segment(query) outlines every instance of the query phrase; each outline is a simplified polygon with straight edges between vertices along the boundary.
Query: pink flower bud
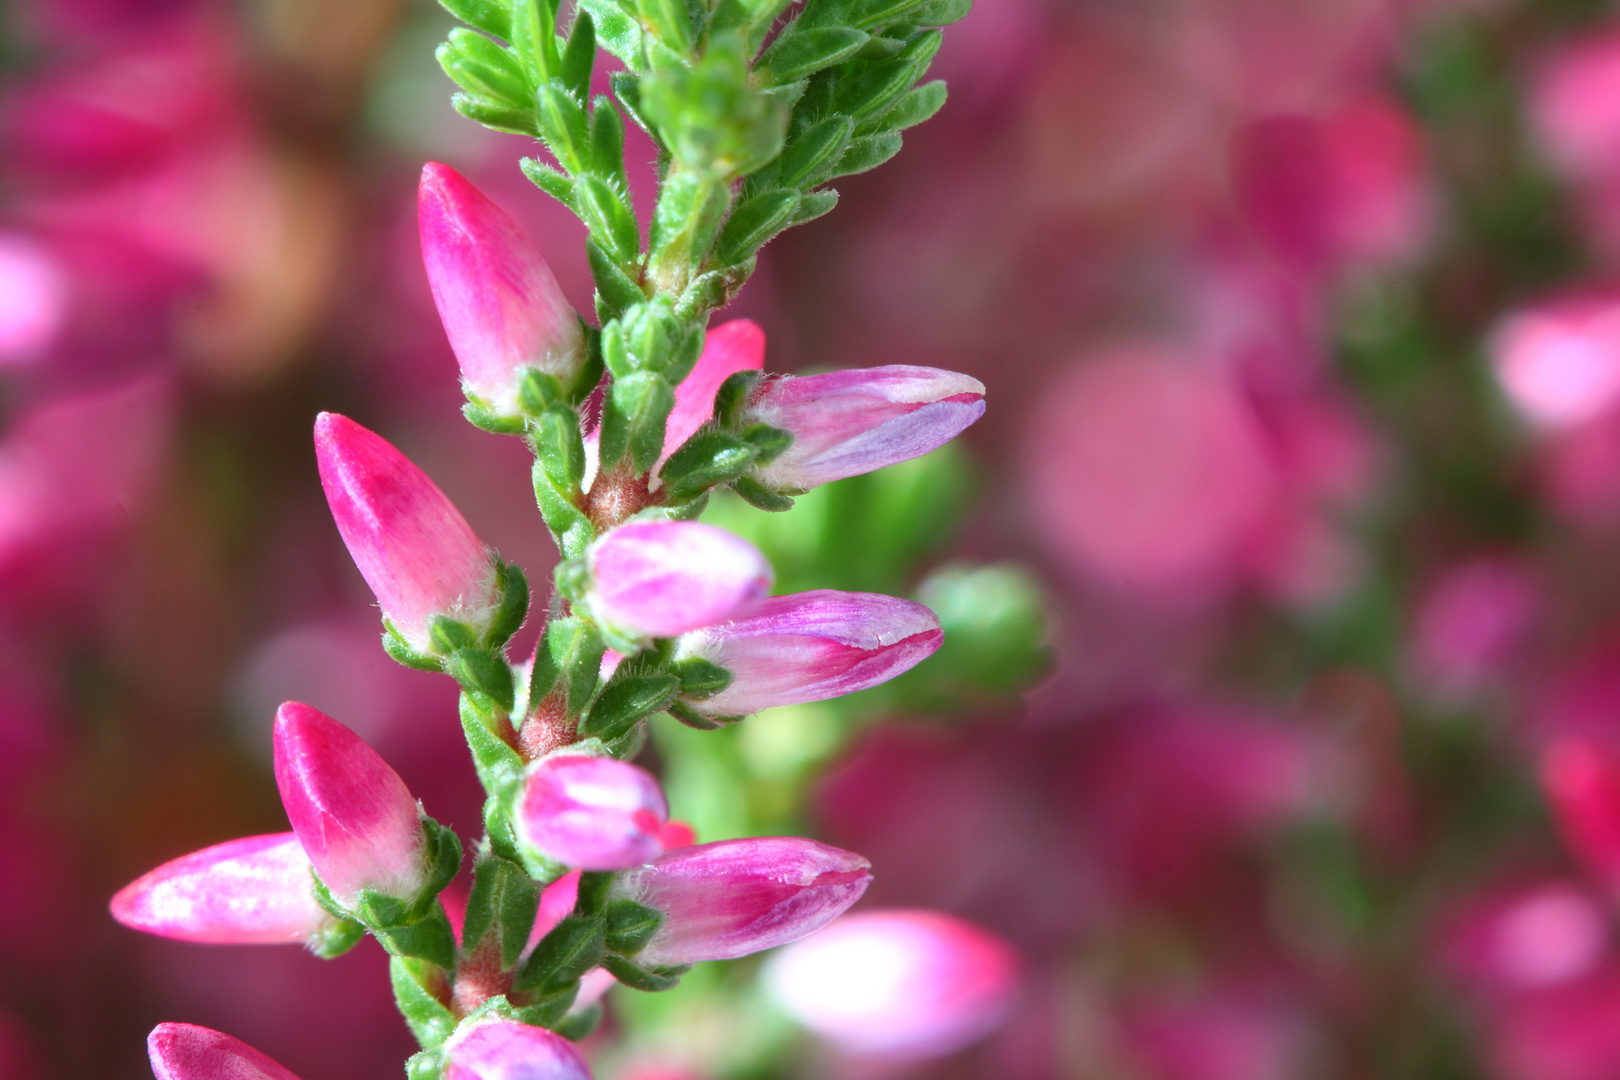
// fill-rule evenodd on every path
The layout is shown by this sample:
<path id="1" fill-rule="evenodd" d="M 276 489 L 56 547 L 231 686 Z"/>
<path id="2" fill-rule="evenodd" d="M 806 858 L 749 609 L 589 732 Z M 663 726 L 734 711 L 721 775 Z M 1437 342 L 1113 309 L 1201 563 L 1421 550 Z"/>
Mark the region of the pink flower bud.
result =
<path id="1" fill-rule="evenodd" d="M 633 522 L 610 531 L 593 544 L 587 558 L 593 582 L 587 604 L 593 614 L 612 627 L 637 636 L 673 636 L 736 617 L 760 602 L 768 593 L 774 576 L 767 560 L 753 545 L 719 528 L 694 522 Z"/>
<path id="2" fill-rule="evenodd" d="M 482 629 L 495 608 L 493 558 L 443 492 L 398 450 L 371 431 L 338 414 L 321 413 L 315 425 L 315 443 L 321 481 L 337 527 L 360 572 L 377 597 L 384 615 L 412 648 L 425 653 L 430 650 L 429 626 L 436 615 L 460 619 Z"/>
<path id="3" fill-rule="evenodd" d="M 1584 36 L 1553 53 L 1537 74 L 1530 92 L 1530 111 L 1533 130 L 1551 163 L 1564 175 L 1585 183 L 1600 183 L 1620 174 L 1620 34 L 1612 30 Z"/>
<path id="4" fill-rule="evenodd" d="M 763 330 L 751 320 L 742 319 L 728 322 L 708 331 L 702 355 L 686 378 L 675 389 L 675 404 L 666 422 L 666 433 L 662 458 L 667 457 L 712 418 L 715 395 L 723 382 L 738 371 L 762 370 L 766 343 Z"/>
<path id="5" fill-rule="evenodd" d="M 168 938 L 212 944 L 276 944 L 304 942 L 333 920 L 314 900 L 310 861 L 293 832 L 244 838 L 216 845 L 167 862 L 118 891 L 109 905 L 113 917 L 125 926 Z"/>
<path id="6" fill-rule="evenodd" d="M 361 890 L 372 890 L 402 899 L 414 898 L 426 883 L 425 846 L 419 806 L 393 768 L 349 729 L 310 706 L 290 701 L 279 708 L 274 725 L 274 770 L 281 797 L 292 827 L 323 883 L 339 903 L 353 907 Z"/>
<path id="7" fill-rule="evenodd" d="M 463 1026 L 445 1043 L 444 1080 L 592 1080 L 589 1068 L 575 1046 L 568 1040 L 547 1029 L 506 1020 L 492 1019 Z"/>
<path id="8" fill-rule="evenodd" d="M 938 617 L 925 605 L 887 595 L 818 590 L 768 599 L 742 619 L 692 632 L 681 639 L 676 657 L 700 657 L 732 672 L 731 685 L 708 699 L 687 703 L 696 711 L 710 716 L 741 715 L 770 707 L 823 700 L 875 686 L 908 670 L 938 649 L 944 638 Z"/>
<path id="9" fill-rule="evenodd" d="M 524 368 L 533 368 L 571 384 L 587 358 L 580 324 L 543 257 L 510 217 L 456 171 L 436 162 L 423 167 L 419 189 L 420 231 L 424 262 L 437 309 L 461 369 L 464 391 L 504 417 L 519 415 L 518 396 Z"/>
<path id="10" fill-rule="evenodd" d="M 645 863 L 660 854 L 659 831 L 668 816 L 667 803 L 656 779 L 642 768 L 611 758 L 562 753 L 540 761 L 527 778 L 515 823 L 521 841 L 570 867 L 591 871 L 617 870 Z"/>
<path id="11" fill-rule="evenodd" d="M 1541 784 L 1567 847 L 1595 878 L 1616 893 L 1620 893 L 1620 755 L 1583 739 L 1567 738 L 1555 743 L 1544 755 L 1541 765 Z"/>
<path id="12" fill-rule="evenodd" d="M 55 257 L 41 245 L 20 234 L 0 232 L 0 366 L 31 363 L 42 358 L 57 337 L 66 317 L 69 298 L 68 276 Z"/>
<path id="13" fill-rule="evenodd" d="M 196 1025 L 180 1023 L 161 1023 L 148 1036 L 148 1047 L 151 1066 L 157 1080 L 299 1080 L 290 1071 L 259 1051 L 229 1035 Z"/>
<path id="14" fill-rule="evenodd" d="M 794 441 L 778 458 L 758 470 L 758 478 L 770 487 L 800 491 L 918 457 L 946 443 L 984 414 L 984 387 L 978 380 L 953 372 L 924 367 L 895 365 L 798 377 L 780 377 L 762 385 L 749 405 L 748 419 L 792 432 Z"/>
<path id="15" fill-rule="evenodd" d="M 704 960 L 737 958 L 802 938 L 830 922 L 858 900 L 871 880 L 869 861 L 857 855 L 811 840 L 794 837 L 769 837 L 715 842 L 669 852 L 649 864 L 621 873 L 614 883 L 613 892 L 662 912 L 666 919 L 636 960 L 655 965 L 678 965 Z"/>
<path id="16" fill-rule="evenodd" d="M 772 957 L 765 970 L 766 986 L 789 1014 L 810 1029 L 853 1053 L 910 1058 L 934 1057 L 955 1051 L 990 1032 L 1006 1018 L 1018 995 L 1021 965 L 1016 951 L 999 937 L 957 918 L 929 911 L 891 911 L 849 915 Z"/>

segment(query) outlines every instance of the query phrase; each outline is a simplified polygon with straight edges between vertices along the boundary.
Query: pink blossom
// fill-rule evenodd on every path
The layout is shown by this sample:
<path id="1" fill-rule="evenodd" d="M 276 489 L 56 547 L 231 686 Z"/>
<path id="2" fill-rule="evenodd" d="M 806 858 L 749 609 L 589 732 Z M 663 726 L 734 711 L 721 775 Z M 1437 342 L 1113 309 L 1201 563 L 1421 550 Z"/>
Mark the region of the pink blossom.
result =
<path id="1" fill-rule="evenodd" d="M 734 681 L 713 697 L 687 703 L 699 713 L 716 716 L 744 714 L 775 706 L 824 700 L 878 685 L 910 669 L 938 649 L 944 637 L 937 616 L 923 604 L 885 595 L 819 590 L 768 599 L 745 617 L 683 635 L 677 648 L 677 658 L 698 657 L 730 671 Z"/>
<path id="2" fill-rule="evenodd" d="M 1565 982 L 1586 974 L 1600 964 L 1610 937 L 1606 907 L 1591 892 L 1566 880 L 1534 879 L 1495 887 L 1467 900 L 1445 919 L 1440 943 L 1442 963 L 1453 973 L 1459 986 L 1476 994 L 1492 990 L 1512 993 Z"/>
<path id="3" fill-rule="evenodd" d="M 1021 964 L 1015 949 L 998 937 L 962 919 L 930 911 L 887 911 L 848 915 L 771 957 L 765 970 L 765 981 L 772 994 L 797 1021 L 852 1053 L 909 1058 L 932 1057 L 950 1053 L 982 1037 L 1006 1019 L 1019 993 Z"/>
<path id="4" fill-rule="evenodd" d="M 1608 410 L 1620 396 L 1620 297 L 1591 294 L 1555 299 L 1511 314 L 1497 328 L 1489 344 L 1497 378 L 1512 403 L 1527 420 L 1541 428 L 1555 430 L 1575 427 Z"/>
<path id="5" fill-rule="evenodd" d="M 948 442 L 984 414 L 984 384 L 968 376 L 932 368 L 896 365 L 805 376 L 785 376 L 762 382 L 747 407 L 747 418 L 792 433 L 794 442 L 773 461 L 757 470 L 758 479 L 772 488 L 800 491 L 920 456 Z"/>
<path id="6" fill-rule="evenodd" d="M 321 482 L 339 531 L 360 572 L 377 597 L 385 617 L 416 651 L 431 651 L 430 624 L 438 615 L 463 620 L 480 629 L 487 625 L 495 605 L 492 557 L 445 494 L 397 449 L 372 432 L 339 414 L 321 413 L 315 426 L 315 442 Z"/>
<path id="7" fill-rule="evenodd" d="M 667 457 L 712 418 L 715 395 L 722 383 L 737 371 L 762 370 L 766 343 L 763 330 L 752 320 L 739 318 L 708 330 L 703 352 L 690 373 L 675 389 L 675 404 L 666 422 L 666 432 L 662 458 Z"/>
<path id="8" fill-rule="evenodd" d="M 659 830 L 668 817 L 667 803 L 655 777 L 641 768 L 612 758 L 560 753 L 541 760 L 529 773 L 515 819 L 519 838 L 536 850 L 569 866 L 591 871 L 617 870 L 644 863 L 660 855 Z"/>
<path id="9" fill-rule="evenodd" d="M 752 544 L 713 526 L 690 522 L 632 522 L 609 531 L 593 544 L 586 558 L 593 580 L 586 603 L 591 611 L 611 627 L 636 636 L 672 636 L 737 617 L 758 604 L 768 594 L 773 577 L 769 562 Z"/>
<path id="10" fill-rule="evenodd" d="M 1447 568 L 1426 590 L 1418 602 L 1413 637 L 1413 665 L 1421 679 L 1444 695 L 1468 694 L 1502 669 L 1522 647 L 1542 604 L 1541 586 L 1527 567 L 1508 559 L 1488 556 L 1468 560 Z"/>
<path id="11" fill-rule="evenodd" d="M 1227 584 L 1243 548 L 1263 522 L 1275 496 L 1276 480 L 1263 434 L 1251 410 L 1219 372 L 1153 347 L 1127 346 L 1101 352 L 1054 378 L 1030 420 L 1028 481 L 1034 514 L 1049 543 L 1086 573 L 1119 588 L 1165 594 L 1174 588 L 1189 596 Z"/>
<path id="12" fill-rule="evenodd" d="M 0 233 L 0 365 L 28 363 L 41 357 L 58 335 L 66 314 L 69 286 L 65 270 L 46 247 L 20 234 Z"/>
<path id="13" fill-rule="evenodd" d="M 310 860 L 293 832 L 244 838 L 216 845 L 167 862 L 118 891 L 109 905 L 115 919 L 133 929 L 180 940 L 220 944 L 276 944 L 306 941 L 333 920 L 315 901 Z"/>
<path id="14" fill-rule="evenodd" d="M 704 960 L 736 958 L 799 939 L 826 925 L 858 900 L 871 880 L 870 864 L 860 856 L 807 839 L 791 837 L 770 837 L 715 842 L 669 852 L 647 865 L 623 872 L 614 882 L 613 892 L 663 912 L 665 920 L 637 960 L 656 965 L 678 965 Z"/>
<path id="15" fill-rule="evenodd" d="M 1599 882 L 1620 896 L 1620 754 L 1592 742 L 1572 737 L 1559 740 L 1544 753 L 1541 764 L 1541 784 L 1567 848 Z"/>
<path id="16" fill-rule="evenodd" d="M 591 1074 L 583 1058 L 571 1042 L 548 1029 L 506 1020 L 490 1019 L 462 1026 L 445 1044 L 444 1080 L 590 1080 Z"/>
<path id="17" fill-rule="evenodd" d="M 510 217 L 456 171 L 436 162 L 423 167 L 419 190 L 420 231 L 423 257 L 436 305 L 459 364 L 466 393 L 502 416 L 520 416 L 518 397 L 524 369 L 531 368 L 555 376 L 570 387 L 585 362 L 585 345 L 579 321 L 543 257 Z"/>
<path id="18" fill-rule="evenodd" d="M 153 1071 L 157 1080 L 299 1080 L 291 1072 L 259 1051 L 228 1035 L 197 1025 L 178 1023 L 163 1023 L 154 1028 L 148 1038 L 148 1050 Z"/>
<path id="19" fill-rule="evenodd" d="M 1236 193 L 1244 216 L 1275 254 L 1302 268 L 1330 270 L 1351 262 L 1379 265 L 1406 261 L 1419 252 L 1432 231 L 1433 210 L 1424 172 L 1418 131 L 1409 116 L 1388 102 L 1369 98 L 1327 115 L 1276 115 L 1252 121 L 1236 133 L 1233 152 Z"/>
<path id="20" fill-rule="evenodd" d="M 692 846 L 696 843 L 696 833 L 693 825 L 681 820 L 669 820 L 660 827 L 658 837 L 660 844 L 665 851 Z"/>
<path id="21" fill-rule="evenodd" d="M 1609 1080 L 1620 1066 L 1620 969 L 1610 964 L 1587 976 L 1520 995 L 1490 1014 L 1482 1029 L 1485 1054 L 1493 1076 L 1506 1080 Z"/>
<path id="22" fill-rule="evenodd" d="M 420 808 L 399 776 L 379 755 L 341 724 L 307 705 L 288 701 L 277 713 L 274 731 L 274 757 L 277 786 L 295 833 L 322 881 L 340 903 L 353 907 L 361 890 L 371 890 L 402 899 L 413 900 L 426 882 L 425 849 Z"/>
<path id="23" fill-rule="evenodd" d="M 1552 164 L 1566 175 L 1579 181 L 1600 182 L 1620 176 L 1620 31 L 1608 29 L 1579 38 L 1548 56 L 1533 80 L 1529 97 L 1529 111 L 1534 133 Z"/>

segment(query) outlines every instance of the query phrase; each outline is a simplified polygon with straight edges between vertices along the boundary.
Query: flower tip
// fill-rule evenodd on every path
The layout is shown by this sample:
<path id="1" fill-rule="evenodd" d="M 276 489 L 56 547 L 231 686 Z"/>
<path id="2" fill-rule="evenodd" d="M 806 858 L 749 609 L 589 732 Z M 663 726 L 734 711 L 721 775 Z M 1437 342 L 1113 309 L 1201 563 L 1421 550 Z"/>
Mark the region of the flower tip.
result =
<path id="1" fill-rule="evenodd" d="M 256 1049 L 226 1034 L 198 1025 L 168 1022 L 154 1028 L 148 1038 L 149 1057 L 156 1080 L 298 1080 L 293 1073 Z"/>
<path id="2" fill-rule="evenodd" d="M 570 1041 L 547 1029 L 505 1020 L 491 1019 L 463 1025 L 445 1044 L 444 1080 L 591 1080 L 590 1071 L 580 1053 Z"/>

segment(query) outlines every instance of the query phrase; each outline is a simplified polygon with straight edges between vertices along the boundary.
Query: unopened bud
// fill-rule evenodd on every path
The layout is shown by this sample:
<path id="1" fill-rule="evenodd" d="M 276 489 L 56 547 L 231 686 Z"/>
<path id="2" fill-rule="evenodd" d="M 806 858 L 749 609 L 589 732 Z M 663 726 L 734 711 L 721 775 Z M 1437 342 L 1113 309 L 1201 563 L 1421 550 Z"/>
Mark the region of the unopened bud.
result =
<path id="1" fill-rule="evenodd" d="M 572 1042 L 545 1028 L 505 1020 L 491 1019 L 464 1025 L 445 1044 L 444 1080 L 592 1080 L 589 1068 Z"/>
<path id="2" fill-rule="evenodd" d="M 634 637 L 667 637 L 735 618 L 762 601 L 769 591 L 773 576 L 769 562 L 753 545 L 719 528 L 694 522 L 632 522 L 610 531 L 593 544 L 587 558 L 592 581 L 586 603 L 591 613 L 611 628 Z"/>
<path id="3" fill-rule="evenodd" d="M 515 821 L 519 838 L 537 851 L 570 867 L 591 871 L 618 870 L 648 862 L 662 852 L 659 835 L 668 815 L 667 803 L 656 779 L 644 769 L 612 758 L 560 753 L 540 761 L 528 776 Z"/>
<path id="4" fill-rule="evenodd" d="M 196 1025 L 180 1023 L 161 1023 L 148 1036 L 149 1057 L 156 1080 L 299 1080 L 290 1071 L 256 1049 L 226 1034 Z"/>

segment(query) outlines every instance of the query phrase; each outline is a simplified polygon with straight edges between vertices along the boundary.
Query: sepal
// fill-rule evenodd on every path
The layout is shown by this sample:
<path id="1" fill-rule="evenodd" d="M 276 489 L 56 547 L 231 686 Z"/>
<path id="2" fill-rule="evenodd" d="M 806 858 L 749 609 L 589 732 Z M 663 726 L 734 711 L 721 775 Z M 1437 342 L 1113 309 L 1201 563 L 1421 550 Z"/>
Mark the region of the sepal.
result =
<path id="1" fill-rule="evenodd" d="M 533 710 L 556 689 L 563 690 L 568 716 L 578 716 L 586 708 L 596 690 L 605 646 L 600 633 L 592 622 L 577 615 L 551 620 L 536 654 L 530 678 L 529 711 Z"/>
<path id="2" fill-rule="evenodd" d="M 605 953 L 605 934 L 601 919 L 593 915 L 573 914 L 560 921 L 537 945 L 514 979 L 513 990 L 547 995 L 563 989 L 600 964 Z"/>
<path id="3" fill-rule="evenodd" d="M 604 1013 L 600 1005 L 594 1003 L 577 1011 L 571 1010 L 552 1026 L 553 1030 L 564 1037 L 576 1042 L 583 1040 L 594 1032 L 602 1020 Z"/>
<path id="4" fill-rule="evenodd" d="M 680 687 L 680 679 L 666 672 L 622 673 L 622 669 L 632 663 L 626 660 L 593 702 L 578 726 L 581 734 L 609 741 L 624 735 L 639 720 L 660 710 L 672 700 Z"/>
<path id="5" fill-rule="evenodd" d="M 765 511 L 779 512 L 791 509 L 794 504 L 793 498 L 768 488 L 757 480 L 745 475 L 733 483 L 733 490 L 752 506 Z"/>
<path id="6" fill-rule="evenodd" d="M 462 694 L 460 701 L 460 718 L 479 778 L 490 797 L 511 797 L 522 777 L 523 760 L 500 729 L 510 729 L 509 722 L 469 694 Z"/>
<path id="7" fill-rule="evenodd" d="M 509 968 L 519 959 L 533 926 L 538 906 L 539 892 L 537 884 L 521 866 L 486 851 L 480 853 L 474 865 L 474 879 L 467 905 L 462 935 L 464 949 L 470 953 L 489 934 L 493 933 L 499 943 L 502 967 Z"/>
<path id="8" fill-rule="evenodd" d="M 418 1042 L 427 1051 L 437 1050 L 455 1029 L 457 1020 L 444 1002 L 449 997 L 450 989 L 441 967 L 395 954 L 390 958 L 389 971 L 396 1004 Z M 410 1065 L 425 1055 L 417 1054 L 407 1065 L 408 1075 L 415 1075 Z"/>
<path id="9" fill-rule="evenodd" d="M 633 956 L 644 947 L 663 922 L 663 915 L 654 909 L 625 898 L 608 901 L 603 912 L 605 931 L 605 946 L 607 950 L 628 957 Z"/>
<path id="10" fill-rule="evenodd" d="M 364 926 L 346 917 L 338 917 L 336 921 L 324 926 L 308 940 L 307 946 L 314 955 L 322 959 L 333 959 L 346 953 L 364 938 L 366 931 Z"/>
<path id="11" fill-rule="evenodd" d="M 412 648 L 388 619 L 384 618 L 384 632 L 382 636 L 383 647 L 388 656 L 403 665 L 418 670 L 434 672 L 442 672 L 442 662 L 436 657 L 430 654 L 418 652 Z"/>
<path id="12" fill-rule="evenodd" d="M 672 989 L 678 985 L 680 976 L 690 970 L 691 965 L 651 968 L 642 966 L 622 956 L 615 954 L 608 954 L 603 957 L 602 965 L 622 984 L 633 989 L 645 992 L 660 992 Z"/>

